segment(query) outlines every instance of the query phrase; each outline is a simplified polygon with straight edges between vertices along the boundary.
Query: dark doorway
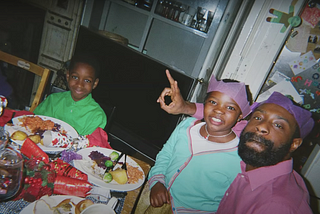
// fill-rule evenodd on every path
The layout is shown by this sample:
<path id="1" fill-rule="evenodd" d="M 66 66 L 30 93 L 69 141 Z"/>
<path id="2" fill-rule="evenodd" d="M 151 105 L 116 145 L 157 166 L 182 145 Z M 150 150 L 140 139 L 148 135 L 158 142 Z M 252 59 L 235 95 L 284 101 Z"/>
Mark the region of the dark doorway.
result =
<path id="1" fill-rule="evenodd" d="M 5 0 L 0 2 L 0 50 L 11 54 L 35 63 L 37 63 L 43 28 L 45 14 L 45 10 L 17 0 Z M 15 109 L 22 109 L 26 106 L 29 106 L 34 78 L 34 74 L 25 71 L 14 66 L 10 66 L 0 61 L 1 78 L 6 81 L 11 89 L 7 89 L 0 88 L 0 94 L 6 90 L 10 92 L 10 95 L 7 95 L 9 101 L 8 106 Z"/>

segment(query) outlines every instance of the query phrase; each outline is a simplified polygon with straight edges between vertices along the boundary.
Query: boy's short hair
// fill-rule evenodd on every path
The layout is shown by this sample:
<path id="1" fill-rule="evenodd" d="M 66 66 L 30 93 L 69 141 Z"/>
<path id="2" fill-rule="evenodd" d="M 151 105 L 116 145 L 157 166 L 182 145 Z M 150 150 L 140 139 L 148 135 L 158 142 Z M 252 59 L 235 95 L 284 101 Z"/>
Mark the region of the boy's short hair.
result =
<path id="1" fill-rule="evenodd" d="M 74 68 L 76 63 L 84 63 L 89 65 L 94 68 L 95 74 L 95 78 L 99 78 L 100 74 L 100 64 L 96 57 L 94 55 L 86 53 L 80 53 L 73 56 L 70 62 L 69 71 L 73 69 Z"/>

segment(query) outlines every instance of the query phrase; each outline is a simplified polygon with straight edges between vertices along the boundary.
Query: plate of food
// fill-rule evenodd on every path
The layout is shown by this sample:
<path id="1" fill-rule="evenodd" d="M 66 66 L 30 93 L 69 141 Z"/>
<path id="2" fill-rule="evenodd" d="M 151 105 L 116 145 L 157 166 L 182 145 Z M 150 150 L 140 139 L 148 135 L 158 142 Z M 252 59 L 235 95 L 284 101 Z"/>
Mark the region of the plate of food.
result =
<path id="1" fill-rule="evenodd" d="M 125 155 L 120 157 L 121 152 L 114 150 L 105 148 L 97 147 L 90 147 L 88 148 L 82 149 L 77 152 L 78 154 L 82 155 L 82 160 L 74 160 L 74 165 L 75 167 L 88 175 L 88 181 L 98 186 L 103 187 L 114 190 L 123 191 L 128 191 L 133 190 L 141 186 L 145 179 L 145 175 L 142 169 L 131 157 L 127 156 L 126 161 L 126 169 L 123 169 L 122 165 L 124 164 L 125 159 Z M 114 168 L 106 173 L 107 167 L 111 167 L 114 166 Z M 110 162 L 113 166 L 108 165 Z M 121 158 L 118 160 L 116 159 Z"/>
<path id="2" fill-rule="evenodd" d="M 48 214 L 52 213 L 53 214 L 57 213 L 66 214 L 80 214 L 85 208 L 94 204 L 91 200 L 74 196 L 61 195 L 49 196 L 48 197 L 47 195 L 42 197 L 38 200 L 31 203 L 23 209 L 20 213 L 21 214 L 28 214 L 32 213 L 37 214 Z"/>
<path id="3" fill-rule="evenodd" d="M 58 119 L 46 116 L 36 115 L 26 115 L 13 118 L 13 124 L 5 124 L 5 130 L 8 131 L 11 140 L 21 146 L 26 138 L 30 138 L 34 142 L 45 152 L 59 152 L 71 147 L 74 138 L 78 138 L 78 134 L 74 128 L 65 122 Z"/>

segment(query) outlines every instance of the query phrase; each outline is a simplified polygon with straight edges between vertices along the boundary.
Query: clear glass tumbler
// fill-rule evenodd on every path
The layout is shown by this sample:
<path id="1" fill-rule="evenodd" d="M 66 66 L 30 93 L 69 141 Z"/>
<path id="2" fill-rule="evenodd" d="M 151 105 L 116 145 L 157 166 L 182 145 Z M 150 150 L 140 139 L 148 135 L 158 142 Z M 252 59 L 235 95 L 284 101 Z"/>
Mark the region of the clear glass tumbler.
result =
<path id="1" fill-rule="evenodd" d="M 8 134 L 1 126 L 0 129 L 0 183 L 0 201 L 8 200 L 16 195 L 19 190 L 22 183 L 23 171 L 23 159 L 21 154 L 14 150 L 6 147 L 8 140 Z"/>

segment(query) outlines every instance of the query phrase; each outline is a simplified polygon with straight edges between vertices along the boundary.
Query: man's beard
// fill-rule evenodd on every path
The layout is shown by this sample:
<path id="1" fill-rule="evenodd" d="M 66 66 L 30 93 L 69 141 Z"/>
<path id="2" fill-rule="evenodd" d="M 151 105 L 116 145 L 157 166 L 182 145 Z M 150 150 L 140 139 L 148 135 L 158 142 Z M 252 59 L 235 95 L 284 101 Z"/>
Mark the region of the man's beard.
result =
<path id="1" fill-rule="evenodd" d="M 278 148 L 273 148 L 274 146 L 274 142 L 269 140 L 267 140 L 263 137 L 251 132 L 247 132 L 247 133 L 242 132 L 240 136 L 240 140 L 238 148 L 238 153 L 242 160 L 247 164 L 256 167 L 269 166 L 274 165 L 284 160 L 287 155 L 288 155 L 291 145 L 292 144 L 288 142 Z M 265 149 L 264 150 L 259 152 L 252 148 L 247 146 L 246 143 L 251 141 L 256 141 L 264 145 Z"/>

